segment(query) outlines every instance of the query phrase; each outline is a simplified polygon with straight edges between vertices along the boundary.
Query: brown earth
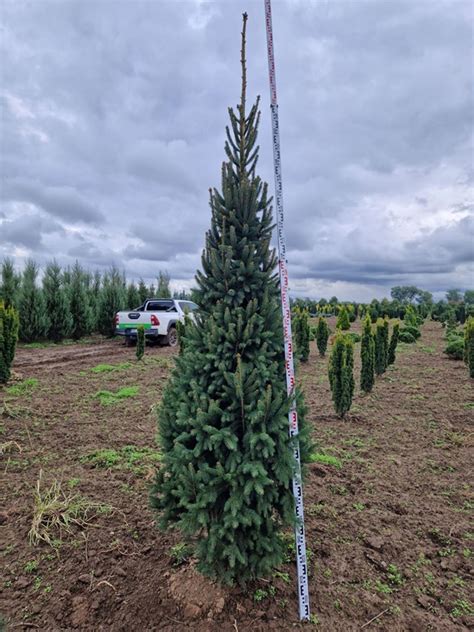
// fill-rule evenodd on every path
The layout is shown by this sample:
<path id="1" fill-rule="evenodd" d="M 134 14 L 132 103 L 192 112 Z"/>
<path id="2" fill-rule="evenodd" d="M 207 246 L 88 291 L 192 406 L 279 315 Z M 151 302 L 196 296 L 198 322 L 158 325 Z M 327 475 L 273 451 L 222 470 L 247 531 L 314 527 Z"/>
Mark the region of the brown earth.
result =
<path id="1" fill-rule="evenodd" d="M 179 560 L 180 533 L 158 531 L 148 505 L 148 486 L 154 470 L 155 407 L 173 361 L 174 350 L 148 346 L 144 363 L 136 363 L 133 351 L 115 340 L 97 344 L 18 349 L 13 388 L 0 390 L 0 408 L 3 492 L 0 514 L 3 578 L 0 587 L 0 609 L 8 629 L 143 631 L 147 630 L 254 631 L 308 628 L 298 623 L 294 566 L 289 562 L 273 577 L 244 589 L 221 587 L 199 576 L 190 559 Z M 443 355 L 442 328 L 436 323 L 427 323 L 417 345 L 400 345 L 396 363 L 378 380 L 372 395 L 356 395 L 351 413 L 342 421 L 333 415 L 327 376 L 327 359 L 318 356 L 313 342 L 309 361 L 298 373 L 309 407 L 307 418 L 312 427 L 316 452 L 335 457 L 332 463 L 310 464 L 305 489 L 307 543 L 310 551 L 312 627 L 329 632 L 379 628 L 388 631 L 467 630 L 473 622 L 469 598 L 472 576 L 472 528 L 469 523 L 473 505 L 471 489 L 473 418 L 472 383 L 463 362 L 453 362 Z M 73 505 L 80 498 L 95 502 L 82 524 L 61 531 L 51 529 L 54 548 L 43 542 L 33 547 L 28 536 L 32 524 L 35 488 L 40 472 L 43 491 L 56 479 Z M 106 406 L 96 392 L 138 386 L 138 393 Z M 115 371 L 94 373 L 91 369 L 103 362 L 117 366 Z M 83 458 L 99 450 L 109 450 L 95 463 Z"/>

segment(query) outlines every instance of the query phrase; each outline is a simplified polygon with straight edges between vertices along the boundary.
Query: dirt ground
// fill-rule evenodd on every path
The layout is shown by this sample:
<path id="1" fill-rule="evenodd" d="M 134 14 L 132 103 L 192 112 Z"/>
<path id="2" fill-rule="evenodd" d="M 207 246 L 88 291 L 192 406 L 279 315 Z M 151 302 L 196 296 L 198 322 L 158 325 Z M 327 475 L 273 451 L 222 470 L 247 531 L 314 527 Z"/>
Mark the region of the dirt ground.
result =
<path id="1" fill-rule="evenodd" d="M 148 503 L 148 487 L 159 458 L 155 442 L 156 407 L 176 352 L 168 348 L 147 347 L 145 361 L 137 364 L 133 350 L 116 341 L 94 341 L 89 344 L 18 349 L 14 382 L 0 390 L 0 427 L 2 494 L 0 514 L 2 579 L 0 586 L 0 609 L 7 629 L 116 631 L 187 630 L 231 632 L 302 629 L 344 632 L 353 630 L 426 631 L 468 630 L 474 622 L 472 602 L 472 488 L 473 390 L 465 365 L 444 357 L 441 325 L 428 322 L 417 345 L 400 345 L 396 362 L 377 382 L 373 393 L 363 397 L 358 390 L 351 413 L 342 421 L 333 414 L 327 376 L 327 358 L 319 358 L 313 342 L 309 362 L 298 370 L 298 380 L 305 390 L 318 461 L 309 465 L 305 489 L 306 529 L 310 558 L 311 624 L 298 624 L 294 563 L 290 560 L 270 578 L 243 589 L 219 587 L 197 574 L 178 533 L 157 531 Z M 39 478 L 42 497 L 56 479 L 70 512 L 62 518 L 79 520 L 60 529 L 50 525 L 51 542 L 31 543 L 29 537 L 35 510 L 35 490 Z"/>

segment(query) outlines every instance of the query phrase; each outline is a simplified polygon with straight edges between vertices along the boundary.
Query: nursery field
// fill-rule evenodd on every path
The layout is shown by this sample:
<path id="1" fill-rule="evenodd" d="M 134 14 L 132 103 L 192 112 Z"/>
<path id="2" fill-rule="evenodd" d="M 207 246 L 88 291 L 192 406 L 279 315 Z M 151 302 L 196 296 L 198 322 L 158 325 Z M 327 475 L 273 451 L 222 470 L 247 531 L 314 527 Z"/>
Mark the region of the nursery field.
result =
<path id="1" fill-rule="evenodd" d="M 19 347 L 15 361 L 13 381 L 0 390 L 0 430 L 2 486 L 0 517 L 3 574 L 0 586 L 0 611 L 7 629 L 54 630 L 186 630 L 235 632 L 316 628 L 324 631 L 381 630 L 413 632 L 467 630 L 473 622 L 472 585 L 473 514 L 472 463 L 474 405 L 472 386 L 465 364 L 443 356 L 443 330 L 438 322 L 426 322 L 416 345 L 399 344 L 395 365 L 391 365 L 368 396 L 357 393 L 351 411 L 343 421 L 333 414 L 327 372 L 327 358 L 319 357 L 313 341 L 309 361 L 298 369 L 298 382 L 304 388 L 315 447 L 305 486 L 306 529 L 310 558 L 311 625 L 298 624 L 292 533 L 288 533 L 288 562 L 271 577 L 246 587 L 223 588 L 197 575 L 189 549 L 176 531 L 158 532 L 148 505 L 148 487 L 161 457 L 155 441 L 157 404 L 177 351 L 168 348 L 148 347 L 142 363 L 119 341 L 90 340 L 88 344 Z M 41 511 L 47 501 L 56 503 L 49 526 L 41 522 Z M 358 377 L 360 343 L 355 345 Z M 358 320 L 350 331 L 361 331 Z"/>

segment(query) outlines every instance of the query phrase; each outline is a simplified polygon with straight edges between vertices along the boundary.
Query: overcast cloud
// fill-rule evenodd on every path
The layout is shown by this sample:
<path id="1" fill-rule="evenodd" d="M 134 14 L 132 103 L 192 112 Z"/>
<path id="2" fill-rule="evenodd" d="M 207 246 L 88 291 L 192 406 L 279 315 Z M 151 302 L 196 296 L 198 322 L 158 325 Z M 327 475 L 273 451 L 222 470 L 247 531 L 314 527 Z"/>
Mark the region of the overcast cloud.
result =
<path id="1" fill-rule="evenodd" d="M 1 54 L 0 257 L 12 256 L 20 267 L 27 256 L 43 264 L 54 256 L 65 266 L 79 259 L 86 267 L 102 269 L 113 263 L 125 269 L 128 277 L 153 279 L 159 270 L 169 270 L 175 289 L 191 287 L 210 220 L 207 188 L 219 185 L 228 106 L 238 102 L 240 89 L 239 49 L 242 11 L 249 12 L 248 54 L 249 96 L 262 95 L 259 173 L 273 185 L 263 1 L 62 0 L 29 2 L 1 0 Z M 289 268 L 293 295 L 365 300 L 386 295 L 393 285 L 414 284 L 439 294 L 448 287 L 473 288 L 474 205 L 473 200 L 473 5 L 471 0 L 274 0 L 273 5 Z"/>

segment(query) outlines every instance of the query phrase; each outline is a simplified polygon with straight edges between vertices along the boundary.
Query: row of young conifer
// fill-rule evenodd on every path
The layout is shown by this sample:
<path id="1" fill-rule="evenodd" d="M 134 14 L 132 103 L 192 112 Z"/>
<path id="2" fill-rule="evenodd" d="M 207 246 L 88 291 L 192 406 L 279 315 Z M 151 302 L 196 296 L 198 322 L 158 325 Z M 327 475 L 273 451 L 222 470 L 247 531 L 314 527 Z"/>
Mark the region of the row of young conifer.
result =
<path id="1" fill-rule="evenodd" d="M 45 340 L 59 342 L 66 338 L 78 339 L 93 333 L 99 333 L 105 336 L 114 336 L 115 326 L 114 318 L 117 311 L 139 306 L 148 297 L 156 296 L 165 297 L 171 296 L 168 274 L 160 272 L 157 279 L 157 285 L 147 286 L 141 278 L 138 284 L 134 282 L 127 283 L 125 276 L 117 268 L 112 267 L 104 273 L 86 271 L 77 261 L 72 268 L 62 268 L 54 260 L 44 268 L 41 282 L 39 278 L 40 268 L 33 260 L 27 261 L 21 274 L 16 271 L 11 259 L 4 259 L 1 268 L 0 300 L 6 309 L 13 307 L 17 310 L 19 317 L 19 338 L 22 342 L 29 343 Z"/>

